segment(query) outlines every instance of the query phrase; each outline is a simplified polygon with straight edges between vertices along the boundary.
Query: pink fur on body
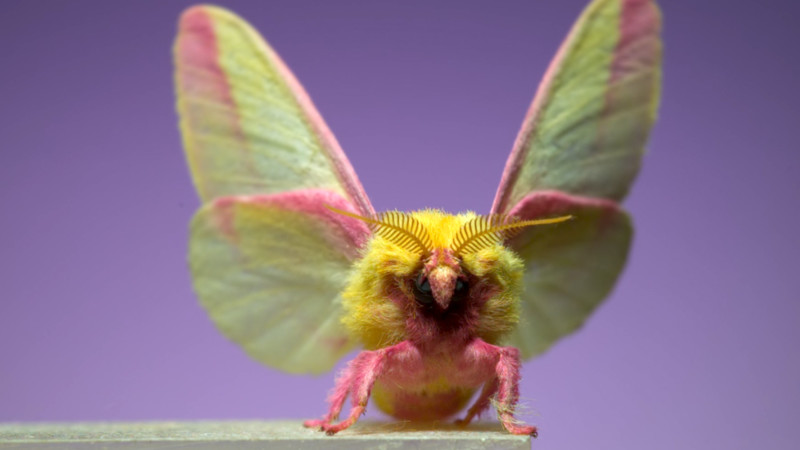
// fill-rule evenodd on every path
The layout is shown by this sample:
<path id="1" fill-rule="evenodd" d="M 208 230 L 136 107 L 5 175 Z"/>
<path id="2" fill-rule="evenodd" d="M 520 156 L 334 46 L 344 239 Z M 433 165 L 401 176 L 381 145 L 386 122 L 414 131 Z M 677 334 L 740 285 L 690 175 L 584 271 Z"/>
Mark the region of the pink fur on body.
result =
<path id="1" fill-rule="evenodd" d="M 365 410 L 372 389 L 378 379 L 384 388 L 396 392 L 413 392 L 442 377 L 446 377 L 449 384 L 455 388 L 475 389 L 483 384 L 483 389 L 478 399 L 459 424 L 465 425 L 490 406 L 490 397 L 495 395 L 498 412 L 502 424 L 511 433 L 537 436 L 536 427 L 517 424 L 513 414 L 519 395 L 520 366 L 519 353 L 516 348 L 495 346 L 475 338 L 461 345 L 453 342 L 447 342 L 425 349 L 408 341 L 374 351 L 363 351 L 351 362 L 339 378 L 329 399 L 330 410 L 322 419 L 305 421 L 304 426 L 317 427 L 329 434 L 334 434 L 351 426 Z M 414 402 L 430 403 L 420 396 L 405 394 L 404 413 L 410 415 L 425 410 Z M 339 423 L 335 423 L 349 394 L 351 396 L 352 408 L 348 417 Z"/>

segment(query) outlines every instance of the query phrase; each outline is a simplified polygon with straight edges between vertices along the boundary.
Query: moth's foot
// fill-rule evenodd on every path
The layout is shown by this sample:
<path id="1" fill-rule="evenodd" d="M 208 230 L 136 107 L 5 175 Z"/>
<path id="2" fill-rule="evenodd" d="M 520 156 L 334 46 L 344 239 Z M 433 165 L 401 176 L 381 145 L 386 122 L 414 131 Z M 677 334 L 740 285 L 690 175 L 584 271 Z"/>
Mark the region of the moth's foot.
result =
<path id="1" fill-rule="evenodd" d="M 320 421 L 319 427 L 321 431 L 323 431 L 330 436 L 348 428 L 356 422 L 360 416 L 365 413 L 365 405 L 358 405 L 352 409 L 347 419 L 335 424 L 330 423 L 337 418 L 331 418 L 331 420 L 325 421 Z"/>
<path id="2" fill-rule="evenodd" d="M 321 432 L 323 430 L 322 426 L 327 425 L 331 422 L 324 419 L 313 419 L 311 420 L 307 420 L 303 422 L 303 426 L 307 428 L 319 428 Z"/>
<path id="3" fill-rule="evenodd" d="M 332 435 L 343 429 L 348 426 L 340 426 L 342 423 L 334 425 L 330 421 L 323 419 L 317 419 L 315 420 L 307 420 L 303 422 L 303 426 L 307 428 L 315 428 L 319 431 L 324 432 L 328 435 Z"/>
<path id="4" fill-rule="evenodd" d="M 344 421 L 336 424 L 329 424 L 331 423 L 324 424 L 320 426 L 320 430 L 325 432 L 326 435 L 331 436 L 349 427 L 351 424 Z"/>
<path id="5" fill-rule="evenodd" d="M 529 435 L 534 438 L 538 438 L 538 431 L 535 426 L 531 426 L 519 425 L 511 423 L 503 423 L 504 428 L 512 434 L 519 435 Z"/>
<path id="6" fill-rule="evenodd" d="M 306 428 L 316 428 L 320 431 L 325 432 L 328 436 L 333 435 L 349 427 L 355 423 L 360 415 L 364 414 L 364 407 L 357 407 L 347 419 L 335 424 L 331 423 L 337 418 L 327 418 L 312 420 L 308 420 L 302 423 Z"/>

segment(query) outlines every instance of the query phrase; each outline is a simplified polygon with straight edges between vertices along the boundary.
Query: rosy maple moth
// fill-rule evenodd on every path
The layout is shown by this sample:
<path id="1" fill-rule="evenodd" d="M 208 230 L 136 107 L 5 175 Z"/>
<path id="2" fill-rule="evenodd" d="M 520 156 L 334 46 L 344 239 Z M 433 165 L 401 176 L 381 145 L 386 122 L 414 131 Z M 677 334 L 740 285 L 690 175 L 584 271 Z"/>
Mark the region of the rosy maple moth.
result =
<path id="1" fill-rule="evenodd" d="M 464 409 L 477 390 L 478 396 L 459 423 L 466 423 L 494 404 L 502 425 L 511 433 L 536 435 L 537 429 L 513 418 L 519 395 L 520 362 L 543 352 L 560 338 L 577 329 L 608 294 L 624 264 L 631 240 L 632 222 L 619 204 L 635 178 L 659 100 L 661 64 L 660 13 L 652 0 L 595 0 L 585 9 L 548 68 L 514 144 L 489 214 L 450 214 L 437 210 L 376 213 L 343 151 L 295 77 L 251 25 L 229 11 L 214 6 L 194 6 L 182 14 L 175 46 L 177 104 L 185 153 L 202 206 L 192 220 L 189 256 L 196 294 L 221 332 L 262 363 L 293 373 L 324 373 L 356 346 L 364 347 L 337 379 L 326 416 L 304 423 L 332 434 L 351 426 L 365 410 L 370 395 L 380 409 L 395 417 L 410 420 L 446 419 Z M 348 395 L 353 405 L 345 420 L 336 422 Z"/>

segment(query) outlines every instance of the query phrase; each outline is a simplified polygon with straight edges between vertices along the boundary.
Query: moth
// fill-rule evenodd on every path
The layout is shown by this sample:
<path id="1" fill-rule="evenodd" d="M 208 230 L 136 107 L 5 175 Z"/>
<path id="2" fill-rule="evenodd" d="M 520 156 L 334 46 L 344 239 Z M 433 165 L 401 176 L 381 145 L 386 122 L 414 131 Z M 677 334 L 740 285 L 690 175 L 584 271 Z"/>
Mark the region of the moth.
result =
<path id="1" fill-rule="evenodd" d="M 182 13 L 174 49 L 178 114 L 187 162 L 202 205 L 190 223 L 189 258 L 194 288 L 204 308 L 221 332 L 260 362 L 291 373 L 324 373 L 356 346 L 364 348 L 337 378 L 325 416 L 304 423 L 332 434 L 351 426 L 364 412 L 370 396 L 379 409 L 401 420 L 441 420 L 468 408 L 459 423 L 466 424 L 493 405 L 504 428 L 513 434 L 537 435 L 537 428 L 518 421 L 514 415 L 519 398 L 520 362 L 542 353 L 560 338 L 576 330 L 609 293 L 625 263 L 633 232 L 630 218 L 620 205 L 636 175 L 659 100 L 661 71 L 660 12 L 651 0 L 595 0 L 583 11 L 546 72 L 515 141 L 489 214 L 451 214 L 436 210 L 376 213 L 340 146 L 293 74 L 253 27 L 229 11 L 213 6 L 195 6 Z M 348 395 L 353 405 L 344 420 L 338 421 Z"/>

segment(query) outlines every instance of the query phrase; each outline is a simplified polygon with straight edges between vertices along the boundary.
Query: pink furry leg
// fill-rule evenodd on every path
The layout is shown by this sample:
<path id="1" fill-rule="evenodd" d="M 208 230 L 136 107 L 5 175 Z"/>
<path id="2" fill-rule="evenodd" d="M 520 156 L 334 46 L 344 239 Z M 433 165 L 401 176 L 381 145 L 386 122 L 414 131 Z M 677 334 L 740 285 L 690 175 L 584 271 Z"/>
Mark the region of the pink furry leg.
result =
<path id="1" fill-rule="evenodd" d="M 468 411 L 464 419 L 460 419 L 456 421 L 456 425 L 464 426 L 468 425 L 476 416 L 478 416 L 489 407 L 491 398 L 498 390 L 498 382 L 497 378 L 492 378 L 491 380 L 486 382 L 483 387 L 479 397 L 473 405 Z"/>
<path id="2" fill-rule="evenodd" d="M 304 426 L 309 428 L 322 427 L 329 424 L 337 419 L 340 413 L 350 389 L 353 379 L 351 363 L 341 374 L 337 379 L 335 386 L 328 399 L 330 405 L 328 413 L 321 419 L 308 420 L 303 423 Z"/>
<path id="3" fill-rule="evenodd" d="M 410 354 L 416 356 L 418 352 L 409 342 L 402 342 L 393 346 L 374 351 L 362 351 L 348 366 L 348 375 L 343 377 L 342 384 L 349 382 L 347 388 L 338 385 L 333 397 L 329 421 L 317 424 L 327 435 L 332 435 L 347 428 L 356 422 L 364 412 L 374 383 L 384 372 L 387 366 L 409 358 Z M 331 415 L 335 408 L 334 402 L 339 400 L 337 393 L 342 392 L 341 403 L 349 390 L 351 398 L 352 408 L 347 418 L 336 424 L 329 423 L 335 418 Z M 335 412 L 337 416 L 341 406 L 340 402 Z"/>
<path id="4" fill-rule="evenodd" d="M 349 389 L 351 396 L 352 407 L 350 413 L 346 419 L 336 424 L 328 423 L 321 425 L 321 429 L 329 435 L 332 435 L 347 428 L 356 422 L 360 416 L 364 413 L 373 384 L 382 371 L 385 355 L 382 349 L 377 351 L 362 351 L 349 365 L 352 374 Z"/>
<path id="5" fill-rule="evenodd" d="M 496 406 L 501 423 L 512 434 L 531 435 L 536 438 L 538 434 L 536 427 L 524 425 L 518 422 L 514 417 L 514 411 L 519 398 L 520 362 L 518 349 L 511 347 L 495 347 L 499 352 L 499 356 L 496 368 L 497 377 L 499 381 L 498 390 L 496 400 Z"/>

